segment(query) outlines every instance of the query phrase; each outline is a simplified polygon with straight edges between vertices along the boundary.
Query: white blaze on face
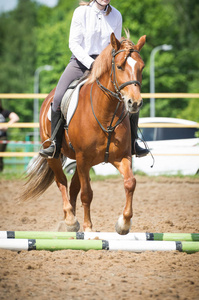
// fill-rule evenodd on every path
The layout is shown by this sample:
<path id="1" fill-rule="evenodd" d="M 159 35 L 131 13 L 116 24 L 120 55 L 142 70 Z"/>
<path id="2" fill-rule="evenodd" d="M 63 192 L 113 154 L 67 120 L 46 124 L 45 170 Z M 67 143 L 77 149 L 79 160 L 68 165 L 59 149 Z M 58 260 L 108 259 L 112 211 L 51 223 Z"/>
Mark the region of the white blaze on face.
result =
<path id="1" fill-rule="evenodd" d="M 128 57 L 127 59 L 127 63 L 131 66 L 132 70 L 132 74 L 134 75 L 134 70 L 135 64 L 138 62 L 131 57 Z"/>

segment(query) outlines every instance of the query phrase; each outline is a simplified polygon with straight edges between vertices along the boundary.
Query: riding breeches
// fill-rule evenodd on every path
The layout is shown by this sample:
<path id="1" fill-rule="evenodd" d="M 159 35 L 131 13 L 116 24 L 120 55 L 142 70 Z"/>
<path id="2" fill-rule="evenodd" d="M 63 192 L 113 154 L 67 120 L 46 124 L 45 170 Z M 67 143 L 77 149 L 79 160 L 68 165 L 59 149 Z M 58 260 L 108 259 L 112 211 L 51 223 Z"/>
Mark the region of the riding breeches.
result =
<path id="1" fill-rule="evenodd" d="M 53 101 L 52 109 L 55 111 L 59 110 L 60 108 L 61 101 L 69 85 L 75 80 L 81 78 L 87 69 L 84 65 L 79 62 L 76 58 L 72 57 L 69 63 L 66 67 L 57 84 Z"/>

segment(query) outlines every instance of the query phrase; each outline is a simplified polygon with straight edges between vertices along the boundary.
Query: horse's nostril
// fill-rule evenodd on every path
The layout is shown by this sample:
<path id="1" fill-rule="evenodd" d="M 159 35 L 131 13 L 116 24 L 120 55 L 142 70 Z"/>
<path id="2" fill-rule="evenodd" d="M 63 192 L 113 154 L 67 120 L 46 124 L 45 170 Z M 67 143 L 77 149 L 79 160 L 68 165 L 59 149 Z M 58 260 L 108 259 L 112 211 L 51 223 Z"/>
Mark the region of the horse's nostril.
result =
<path id="1" fill-rule="evenodd" d="M 143 100 L 141 100 L 138 106 L 139 107 L 141 107 L 143 104 Z"/>
<path id="2" fill-rule="evenodd" d="M 132 104 L 132 102 L 130 98 L 128 101 L 128 104 Z"/>

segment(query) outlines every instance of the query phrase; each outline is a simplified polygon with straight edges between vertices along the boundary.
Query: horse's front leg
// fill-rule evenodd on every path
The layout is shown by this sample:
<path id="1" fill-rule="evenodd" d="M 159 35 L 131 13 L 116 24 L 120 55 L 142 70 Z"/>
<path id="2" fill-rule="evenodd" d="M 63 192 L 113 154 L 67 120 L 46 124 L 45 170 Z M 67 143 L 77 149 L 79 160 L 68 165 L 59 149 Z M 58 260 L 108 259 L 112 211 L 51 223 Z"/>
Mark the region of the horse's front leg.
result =
<path id="1" fill-rule="evenodd" d="M 76 214 L 76 203 L 78 194 L 80 190 L 80 185 L 79 176 L 77 170 L 78 169 L 76 169 L 74 174 L 71 180 L 69 195 L 70 195 L 70 202 L 73 208 L 74 212 L 75 216 Z"/>
<path id="2" fill-rule="evenodd" d="M 92 200 L 93 196 L 93 192 L 91 188 L 90 182 L 89 171 L 91 169 L 86 166 L 81 165 L 83 164 L 77 162 L 77 165 L 80 183 L 81 185 L 81 200 L 84 210 L 84 220 L 83 227 L 84 231 L 92 231 L 92 224 L 91 220 L 90 207 Z"/>
<path id="3" fill-rule="evenodd" d="M 47 161 L 50 167 L 53 171 L 55 176 L 55 180 L 58 187 L 62 195 L 63 205 L 64 216 L 65 222 L 61 222 L 58 229 L 59 231 L 63 231 L 76 232 L 79 230 L 80 226 L 75 215 L 75 203 L 71 203 L 69 200 L 67 186 L 67 179 L 62 169 L 62 164 L 60 160 L 56 159 L 51 159 Z"/>
<path id="4" fill-rule="evenodd" d="M 136 185 L 136 180 L 133 174 L 131 166 L 132 162 L 131 161 L 131 157 L 130 159 L 126 158 L 123 158 L 121 162 L 117 167 L 121 174 L 123 175 L 124 179 L 124 186 L 126 197 L 126 202 L 125 206 L 123 210 L 123 214 L 121 215 L 120 216 L 115 226 L 116 232 L 122 235 L 123 235 L 127 234 L 130 230 L 132 224 L 133 208 L 132 209 L 133 196 Z"/>

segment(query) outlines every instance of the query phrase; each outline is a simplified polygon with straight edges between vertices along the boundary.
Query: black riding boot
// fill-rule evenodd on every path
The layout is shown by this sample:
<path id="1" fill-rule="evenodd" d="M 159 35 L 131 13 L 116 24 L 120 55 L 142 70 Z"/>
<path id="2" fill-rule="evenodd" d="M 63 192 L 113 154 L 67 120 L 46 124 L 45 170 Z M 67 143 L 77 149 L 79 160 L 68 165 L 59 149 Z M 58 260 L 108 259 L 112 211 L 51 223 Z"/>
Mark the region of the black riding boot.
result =
<path id="1" fill-rule="evenodd" d="M 52 108 L 51 109 L 51 144 L 48 148 L 44 149 L 41 149 L 39 152 L 42 157 L 47 158 L 59 158 L 59 156 L 61 151 L 63 132 L 64 134 L 64 123 L 62 119 L 61 118 L 61 112 L 62 111 L 58 110 L 54 112 Z"/>
<path id="2" fill-rule="evenodd" d="M 136 157 L 141 157 L 146 156 L 149 152 L 149 150 L 145 148 L 145 149 L 140 147 L 136 141 L 137 137 L 138 139 L 137 130 L 138 126 L 139 112 L 134 114 L 133 113 L 130 117 L 131 133 L 131 139 L 132 155 L 136 154 Z"/>

